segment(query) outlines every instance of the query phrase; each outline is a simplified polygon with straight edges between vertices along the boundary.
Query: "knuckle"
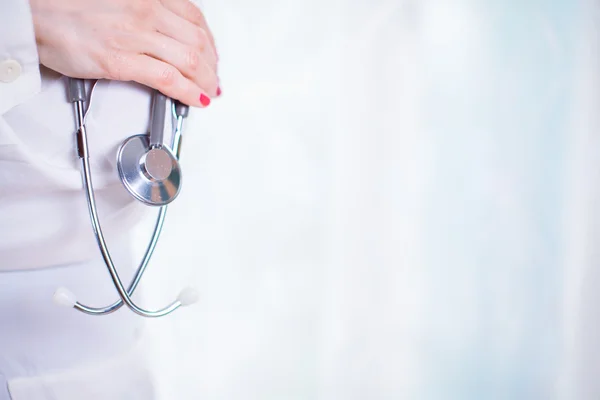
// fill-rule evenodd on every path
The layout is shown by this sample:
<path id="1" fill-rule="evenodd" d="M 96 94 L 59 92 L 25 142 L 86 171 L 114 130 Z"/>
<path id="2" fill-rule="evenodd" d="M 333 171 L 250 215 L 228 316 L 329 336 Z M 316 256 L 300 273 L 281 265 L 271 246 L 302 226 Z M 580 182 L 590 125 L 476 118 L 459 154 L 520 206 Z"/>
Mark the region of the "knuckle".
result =
<path id="1" fill-rule="evenodd" d="M 105 48 L 114 50 L 122 48 L 122 43 L 121 38 L 117 35 L 109 35 L 105 37 L 104 37 L 102 41 Z"/>
<path id="2" fill-rule="evenodd" d="M 116 25 L 117 30 L 120 31 L 128 33 L 134 33 L 139 31 L 139 26 L 138 21 L 134 18 L 128 18 L 120 23 L 117 27 Z"/>
<path id="3" fill-rule="evenodd" d="M 170 87 L 175 83 L 176 75 L 175 70 L 171 67 L 166 67 L 159 72 L 157 80 L 158 82 L 159 87 L 163 88 Z"/>
<path id="4" fill-rule="evenodd" d="M 200 54 L 195 50 L 188 50 L 186 54 L 186 66 L 190 71 L 194 72 L 198 70 L 200 65 Z"/>
<path id="5" fill-rule="evenodd" d="M 206 50 L 206 46 L 208 42 L 208 38 L 205 30 L 201 28 L 196 29 L 195 42 L 195 46 L 200 52 L 204 52 Z"/>

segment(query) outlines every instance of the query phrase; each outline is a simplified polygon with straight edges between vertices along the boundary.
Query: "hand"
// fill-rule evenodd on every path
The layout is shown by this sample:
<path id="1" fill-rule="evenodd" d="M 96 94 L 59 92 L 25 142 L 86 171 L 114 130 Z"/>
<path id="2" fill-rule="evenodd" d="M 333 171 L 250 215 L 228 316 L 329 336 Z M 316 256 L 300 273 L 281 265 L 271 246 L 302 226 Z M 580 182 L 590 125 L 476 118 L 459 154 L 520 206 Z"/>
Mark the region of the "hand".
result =
<path id="1" fill-rule="evenodd" d="M 30 0 L 40 63 L 64 75 L 75 78 L 135 81 L 158 90 L 164 94 L 191 106 L 204 107 L 210 103 L 210 98 L 220 94 L 217 66 L 218 59 L 212 35 L 201 11 L 188 0 Z"/>

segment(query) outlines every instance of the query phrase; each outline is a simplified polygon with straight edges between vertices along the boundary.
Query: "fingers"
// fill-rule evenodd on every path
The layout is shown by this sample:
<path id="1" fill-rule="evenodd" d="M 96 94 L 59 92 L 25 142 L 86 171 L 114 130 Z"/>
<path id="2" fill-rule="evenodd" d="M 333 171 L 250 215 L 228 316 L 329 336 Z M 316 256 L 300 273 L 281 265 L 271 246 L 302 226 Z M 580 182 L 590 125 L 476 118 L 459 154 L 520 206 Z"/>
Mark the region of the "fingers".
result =
<path id="1" fill-rule="evenodd" d="M 212 36 L 202 13 L 194 4 L 187 0 L 156 0 L 148 15 L 150 23 L 141 31 L 116 32 L 105 39 L 108 56 L 105 63 L 106 78 L 137 82 L 156 89 L 168 96 L 191 106 L 206 107 L 210 102 L 210 97 L 220 96 L 219 81 L 217 73 L 217 57 Z"/>
<path id="2" fill-rule="evenodd" d="M 212 46 L 216 49 L 214 38 L 209 28 L 203 13 L 200 10 L 191 0 L 161 0 L 162 5 L 178 16 L 205 30 Z"/>
<path id="3" fill-rule="evenodd" d="M 207 30 L 177 15 L 168 9 L 165 8 L 160 14 L 157 23 L 156 29 L 161 33 L 183 44 L 191 46 L 201 53 L 207 61 L 210 67 L 215 71 L 217 70 L 217 57 L 215 48 L 210 38 Z"/>
<path id="4" fill-rule="evenodd" d="M 158 33 L 153 33 L 137 38 L 140 42 L 136 47 L 144 53 L 169 64 L 177 68 L 182 75 L 191 80 L 211 96 L 218 96 L 218 88 L 219 84 L 217 76 L 214 70 L 209 64 L 205 56 L 196 49 L 190 46 L 184 45 L 171 38 Z"/>
<path id="5" fill-rule="evenodd" d="M 172 65 L 147 55 L 117 51 L 112 54 L 108 63 L 109 67 L 108 78 L 117 80 L 128 81 L 134 81 L 156 89 L 167 96 L 180 101 L 185 104 L 196 107 L 207 107 L 210 103 L 210 98 L 206 92 L 193 81 L 186 77 L 176 68 Z"/>

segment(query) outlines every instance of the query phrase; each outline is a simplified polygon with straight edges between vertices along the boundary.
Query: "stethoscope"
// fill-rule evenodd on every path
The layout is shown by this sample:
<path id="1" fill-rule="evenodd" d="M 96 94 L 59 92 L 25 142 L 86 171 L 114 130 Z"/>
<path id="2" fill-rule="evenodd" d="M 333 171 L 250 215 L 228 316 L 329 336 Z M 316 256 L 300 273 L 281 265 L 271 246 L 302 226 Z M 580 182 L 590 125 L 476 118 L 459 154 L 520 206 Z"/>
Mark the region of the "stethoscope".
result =
<path id="1" fill-rule="evenodd" d="M 198 296 L 194 289 L 186 288 L 181 291 L 176 300 L 166 307 L 155 311 L 146 310 L 135 304 L 131 298 L 143 275 L 155 248 L 163 226 L 168 204 L 176 198 L 181 188 L 181 170 L 179 162 L 183 121 L 188 115 L 188 107 L 177 101 L 169 99 L 157 90 L 153 92 L 150 133 L 132 136 L 122 143 L 117 153 L 117 170 L 119 178 L 129 193 L 136 199 L 147 205 L 159 207 L 159 212 L 152 236 L 143 258 L 128 288 L 125 288 L 111 258 L 101 229 L 96 206 L 90 168 L 87 134 L 85 124 L 85 117 L 91 106 L 95 83 L 92 89 L 87 109 L 84 113 L 84 104 L 87 100 L 85 82 L 80 79 L 68 78 L 68 93 L 69 101 L 74 104 L 77 126 L 77 154 L 81 162 L 83 181 L 91 222 L 97 243 L 120 299 L 111 305 L 99 308 L 86 306 L 78 301 L 73 293 L 65 288 L 59 288 L 54 295 L 54 301 L 58 304 L 70 307 L 90 315 L 107 315 L 120 309 L 124 304 L 137 314 L 146 317 L 158 317 L 167 315 L 179 308 L 195 303 Z M 165 116 L 169 101 L 171 105 L 171 112 L 176 121 L 173 138 L 170 148 L 164 142 Z"/>

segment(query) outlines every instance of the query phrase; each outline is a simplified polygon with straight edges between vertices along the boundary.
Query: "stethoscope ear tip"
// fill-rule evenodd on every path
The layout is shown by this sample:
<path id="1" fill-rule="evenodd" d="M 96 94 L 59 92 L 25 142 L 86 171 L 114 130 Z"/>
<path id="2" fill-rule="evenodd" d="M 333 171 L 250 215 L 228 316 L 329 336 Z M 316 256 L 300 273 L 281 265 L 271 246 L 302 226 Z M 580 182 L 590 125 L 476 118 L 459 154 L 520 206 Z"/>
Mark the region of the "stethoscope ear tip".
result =
<path id="1" fill-rule="evenodd" d="M 76 302 L 77 302 L 75 294 L 63 287 L 56 290 L 53 296 L 53 300 L 55 304 L 62 306 L 71 308 L 75 306 Z"/>
<path id="2" fill-rule="evenodd" d="M 177 298 L 177 299 L 181 304 L 183 306 L 188 306 L 193 304 L 197 302 L 199 298 L 199 294 L 198 293 L 195 289 L 190 287 L 185 287 L 179 294 Z"/>

